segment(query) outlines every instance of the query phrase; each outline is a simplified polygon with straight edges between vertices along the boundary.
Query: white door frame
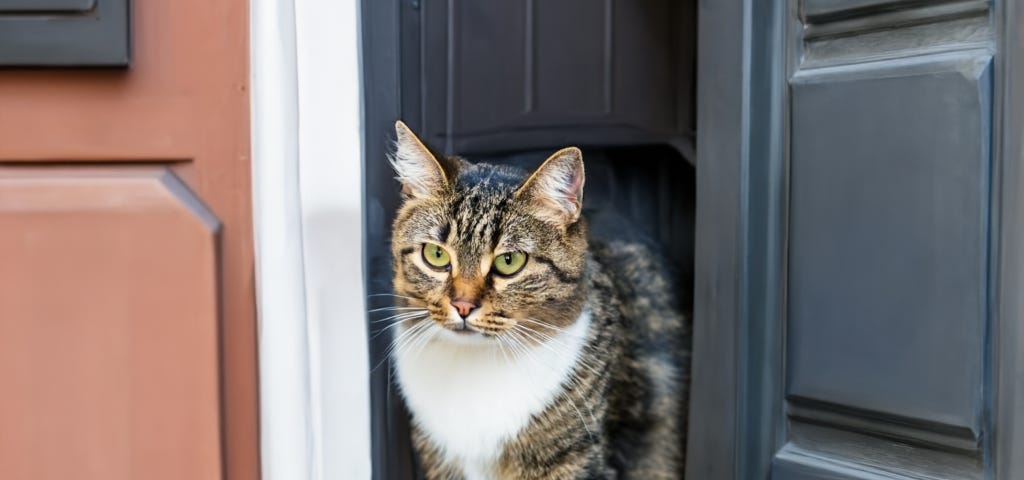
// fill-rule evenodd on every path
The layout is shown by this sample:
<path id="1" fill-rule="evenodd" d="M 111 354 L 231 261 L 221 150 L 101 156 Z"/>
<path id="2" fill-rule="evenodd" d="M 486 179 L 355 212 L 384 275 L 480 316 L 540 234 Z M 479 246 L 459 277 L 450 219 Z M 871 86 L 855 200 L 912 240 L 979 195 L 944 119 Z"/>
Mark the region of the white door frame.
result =
<path id="1" fill-rule="evenodd" d="M 265 480 L 364 478 L 370 477 L 369 384 L 362 263 L 361 95 L 359 55 L 358 4 L 355 0 L 251 0 L 251 79 L 254 229 L 256 237 L 257 297 L 259 320 L 260 404 L 262 475 Z"/>

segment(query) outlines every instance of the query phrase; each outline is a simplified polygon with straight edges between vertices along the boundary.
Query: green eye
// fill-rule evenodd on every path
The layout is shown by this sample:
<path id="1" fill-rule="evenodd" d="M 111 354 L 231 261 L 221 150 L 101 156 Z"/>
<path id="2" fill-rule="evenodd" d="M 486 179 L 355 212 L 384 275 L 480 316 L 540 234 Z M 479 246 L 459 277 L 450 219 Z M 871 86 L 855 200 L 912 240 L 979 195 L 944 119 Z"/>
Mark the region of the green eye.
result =
<path id="1" fill-rule="evenodd" d="M 430 243 L 426 243 L 423 247 L 422 254 L 424 261 L 429 265 L 437 269 L 447 269 L 450 265 L 450 255 L 444 248 L 436 244 Z"/>
<path id="2" fill-rule="evenodd" d="M 523 252 L 508 252 L 495 257 L 493 264 L 495 271 L 499 274 L 505 276 L 510 276 L 520 271 L 525 265 L 527 258 L 527 254 Z"/>

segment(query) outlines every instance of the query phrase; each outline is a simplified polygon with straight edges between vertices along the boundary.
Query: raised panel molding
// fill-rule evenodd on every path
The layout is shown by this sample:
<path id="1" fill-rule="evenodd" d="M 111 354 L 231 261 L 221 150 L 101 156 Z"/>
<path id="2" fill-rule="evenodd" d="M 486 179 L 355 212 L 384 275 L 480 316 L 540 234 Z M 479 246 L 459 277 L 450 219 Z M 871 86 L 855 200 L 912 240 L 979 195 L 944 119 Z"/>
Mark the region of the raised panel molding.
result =
<path id="1" fill-rule="evenodd" d="M 792 82 L 792 129 L 789 291 L 788 395 L 931 423 L 965 428 L 976 436 L 980 428 L 986 300 L 988 141 L 990 56 L 980 54 L 933 57 L 917 63 L 882 63 L 857 70 L 798 76 Z"/>
<path id="2" fill-rule="evenodd" d="M 451 154 L 484 154 L 509 151 L 552 148 L 579 142 L 588 146 L 615 145 L 670 144 L 692 161 L 694 4 L 688 1 L 647 0 L 639 2 L 618 0 L 546 2 L 535 0 L 489 3 L 456 0 L 448 2 L 412 2 L 403 13 L 403 82 L 416 98 L 402 98 L 403 116 L 431 143 Z"/>
<path id="3" fill-rule="evenodd" d="M 906 8 L 921 3 L 920 0 L 804 0 L 801 4 L 801 17 L 805 23 L 815 23 L 835 20 L 875 13 L 892 11 Z"/>
<path id="4" fill-rule="evenodd" d="M 0 166 L 0 323 L 0 426 L 0 479 L 223 479 L 224 457 L 220 388 L 218 250 L 219 222 L 183 182 L 162 166 L 91 167 Z"/>
<path id="5" fill-rule="evenodd" d="M 936 450 L 889 439 L 810 424 L 795 423 L 791 427 L 791 439 L 774 457 L 771 478 L 777 480 L 980 480 L 984 478 L 982 460 L 979 453 Z"/>
<path id="6" fill-rule="evenodd" d="M 989 276 L 992 74 L 995 33 L 988 1 L 791 0 L 789 40 L 797 53 L 789 67 L 788 221 L 785 381 L 787 444 L 774 455 L 771 478 L 778 480 L 847 479 L 975 479 L 986 478 L 989 299 Z"/>
<path id="7" fill-rule="evenodd" d="M 827 36 L 847 35 L 880 30 L 902 28 L 925 23 L 929 23 L 986 13 L 989 7 L 988 0 L 973 0 L 941 1 L 922 4 L 917 1 L 893 0 L 806 0 L 804 8 L 804 17 L 806 24 L 802 37 L 806 40 Z"/>

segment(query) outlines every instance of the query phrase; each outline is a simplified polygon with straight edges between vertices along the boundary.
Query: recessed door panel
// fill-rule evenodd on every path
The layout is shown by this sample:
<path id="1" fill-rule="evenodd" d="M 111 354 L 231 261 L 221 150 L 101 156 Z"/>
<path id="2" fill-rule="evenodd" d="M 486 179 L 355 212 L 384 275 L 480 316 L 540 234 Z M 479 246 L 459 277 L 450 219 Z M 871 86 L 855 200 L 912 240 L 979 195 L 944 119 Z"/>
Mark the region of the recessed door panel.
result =
<path id="1" fill-rule="evenodd" d="M 693 6 L 690 2 L 589 0 L 558 1 L 520 0 L 509 2 L 485 3 L 466 1 L 403 3 L 403 79 L 410 88 L 411 99 L 403 94 L 403 113 L 415 124 L 422 118 L 422 125 L 415 125 L 429 142 L 444 147 L 448 153 L 486 153 L 556 147 L 573 142 L 588 145 L 629 145 L 666 142 L 692 151 Z"/>
<path id="2" fill-rule="evenodd" d="M 985 478 L 987 413 L 991 393 L 987 370 L 989 350 L 991 146 L 993 56 L 989 9 L 979 1 L 931 4 L 891 1 L 845 3 L 805 0 L 798 20 L 805 28 L 790 31 L 799 46 L 788 79 L 788 186 L 785 339 L 784 343 L 786 440 L 772 460 L 772 479 Z"/>
<path id="3" fill-rule="evenodd" d="M 132 68 L 91 68 L 95 63 L 64 62 L 64 68 L 32 68 L 36 63 L 0 70 L 0 389 L 0 479 L 249 479 L 259 478 L 256 341 L 249 138 L 248 3 L 244 1 L 0 0 L 0 9 L 33 9 L 0 17 L 0 65 L 8 52 L 32 56 L 39 44 L 22 41 L 29 34 L 44 42 L 62 42 L 85 28 L 117 33 L 107 22 L 120 22 L 123 45 L 127 46 L 130 4 Z M 92 43 L 71 42 L 71 54 L 91 51 Z M 63 55 L 69 51 L 46 47 L 46 52 Z M 62 13 L 71 8 L 89 8 L 82 13 Z"/>
<path id="4" fill-rule="evenodd" d="M 982 354 L 984 345 L 988 159 L 989 58 L 986 53 L 924 58 L 917 62 L 882 62 L 842 71 L 806 72 L 792 83 L 792 127 L 789 300 L 788 395 L 799 398 L 978 431 L 981 408 Z"/>
<path id="5" fill-rule="evenodd" d="M 13 480 L 46 479 L 222 479 L 219 376 L 218 221 L 175 175 L 163 167 L 90 168 L 2 167 L 0 171 L 0 320 L 0 379 L 4 386 L 0 406 L 0 477 Z"/>

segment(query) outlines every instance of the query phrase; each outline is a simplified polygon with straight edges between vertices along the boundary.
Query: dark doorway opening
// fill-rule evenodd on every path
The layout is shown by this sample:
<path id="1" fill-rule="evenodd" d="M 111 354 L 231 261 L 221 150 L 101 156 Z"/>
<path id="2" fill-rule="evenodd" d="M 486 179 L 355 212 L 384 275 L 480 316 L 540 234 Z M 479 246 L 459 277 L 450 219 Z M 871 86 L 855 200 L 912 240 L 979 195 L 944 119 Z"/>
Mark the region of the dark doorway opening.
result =
<path id="1" fill-rule="evenodd" d="M 694 164 L 696 7 L 693 1 L 649 0 L 634 2 L 573 0 L 561 2 L 522 1 L 493 3 L 408 0 L 384 2 L 365 0 L 361 3 L 364 113 L 365 276 L 369 294 L 368 309 L 391 305 L 390 227 L 399 201 L 399 187 L 386 157 L 394 141 L 393 122 L 401 118 L 431 146 L 449 155 L 460 155 L 474 162 L 507 163 L 533 169 L 558 148 L 573 145 L 583 148 L 587 172 L 585 212 L 589 217 L 626 217 L 646 236 L 659 242 L 673 263 L 686 299 L 692 298 L 696 175 Z M 374 479 L 409 479 L 418 476 L 409 437 L 408 416 L 395 385 L 385 353 L 392 339 L 370 322 L 371 410 Z"/>

